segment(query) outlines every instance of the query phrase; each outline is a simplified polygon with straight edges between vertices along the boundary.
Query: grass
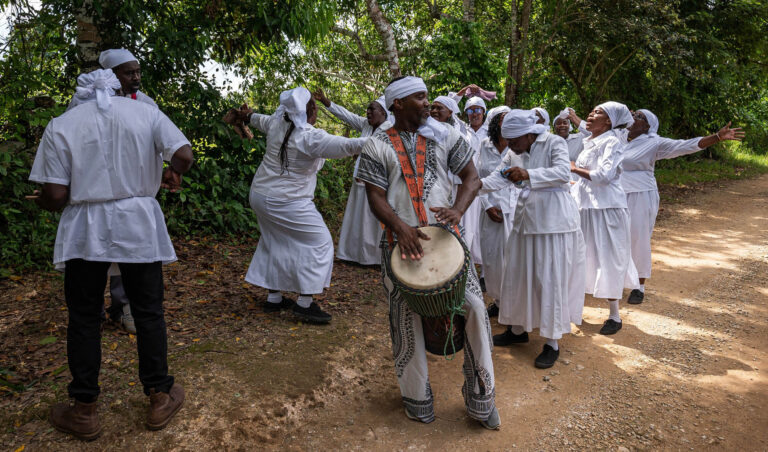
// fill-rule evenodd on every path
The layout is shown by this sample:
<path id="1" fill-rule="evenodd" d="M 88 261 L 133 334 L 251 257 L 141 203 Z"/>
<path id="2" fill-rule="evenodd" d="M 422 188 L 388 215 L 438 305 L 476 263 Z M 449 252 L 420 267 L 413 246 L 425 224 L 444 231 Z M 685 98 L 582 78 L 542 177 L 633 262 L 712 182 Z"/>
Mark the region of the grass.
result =
<path id="1" fill-rule="evenodd" d="M 768 173 L 768 155 L 758 155 L 741 143 L 729 143 L 718 151 L 715 155 L 717 159 L 707 158 L 707 150 L 694 154 L 693 158 L 679 158 L 657 162 L 655 173 L 657 181 L 660 185 L 687 186 L 703 182 L 708 182 L 726 179 L 741 179 L 753 177 L 763 174 Z"/>

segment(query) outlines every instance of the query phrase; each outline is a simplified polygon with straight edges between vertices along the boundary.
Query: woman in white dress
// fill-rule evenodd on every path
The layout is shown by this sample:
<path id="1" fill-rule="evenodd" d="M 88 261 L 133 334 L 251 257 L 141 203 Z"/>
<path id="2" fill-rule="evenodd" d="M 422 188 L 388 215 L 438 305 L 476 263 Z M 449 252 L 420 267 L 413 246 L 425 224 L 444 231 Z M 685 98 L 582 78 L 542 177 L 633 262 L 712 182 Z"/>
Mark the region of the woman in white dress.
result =
<path id="1" fill-rule="evenodd" d="M 536 123 L 537 115 L 533 110 L 511 110 L 503 119 L 501 132 L 510 150 L 522 160 L 522 166 L 515 166 L 511 153 L 507 153 L 496 171 L 482 179 L 482 192 L 491 192 L 515 183 L 523 186 L 515 208 L 512 232 L 507 239 L 504 254 L 505 265 L 499 308 L 499 323 L 509 325 L 505 332 L 493 337 L 494 345 L 506 345 L 529 342 L 528 333 L 538 327 L 540 335 L 548 340 L 534 363 L 537 368 L 551 368 L 559 357 L 558 339 L 571 331 L 571 323 L 581 324 L 584 299 L 584 241 L 579 225 L 579 216 L 576 203 L 569 193 L 570 172 L 566 143 L 562 138 L 546 132 L 547 126 Z"/>
<path id="2" fill-rule="evenodd" d="M 633 121 L 630 111 L 624 104 L 610 101 L 599 105 L 589 114 L 586 126 L 591 135 L 584 140 L 584 148 L 575 162 L 571 162 L 571 171 L 581 177 L 572 190 L 579 207 L 582 231 L 586 245 L 586 279 L 585 292 L 597 298 L 608 299 L 611 313 L 600 330 L 600 334 L 607 335 L 616 334 L 622 326 L 619 310 L 619 302 L 624 287 L 636 288 L 638 284 L 636 271 L 631 259 L 629 215 L 626 198 L 620 182 L 624 146 L 615 130 L 618 127 L 631 125 Z"/>
<path id="3" fill-rule="evenodd" d="M 346 207 L 341 229 L 336 257 L 342 260 L 353 262 L 363 265 L 380 265 L 380 256 L 379 241 L 382 227 L 371 211 L 368 202 L 365 189 L 365 184 L 356 177 L 360 160 L 356 160 L 353 174 L 353 180 Z M 391 127 L 383 96 L 376 100 L 370 102 L 367 108 L 365 117 L 354 114 L 343 107 L 330 101 L 321 89 L 313 93 L 314 99 L 320 102 L 335 116 L 353 129 L 360 132 L 360 138 L 367 138 L 380 128 L 384 130 Z"/>
<path id="4" fill-rule="evenodd" d="M 329 323 L 332 316 L 323 311 L 311 295 L 322 293 L 330 284 L 333 262 L 333 242 L 329 231 L 313 202 L 317 174 L 327 158 L 343 158 L 358 154 L 367 138 L 347 138 L 334 136 L 313 127 L 318 109 L 307 88 L 300 87 L 280 93 L 280 107 L 271 115 L 262 115 L 246 109 L 240 111 L 241 119 L 266 134 L 266 151 L 252 182 L 250 194 L 250 204 L 258 219 L 261 237 L 245 278 L 247 282 L 270 290 L 264 312 L 277 312 L 289 308 L 298 319 L 315 323 Z M 301 294 L 296 303 L 282 296 L 282 290 Z"/>

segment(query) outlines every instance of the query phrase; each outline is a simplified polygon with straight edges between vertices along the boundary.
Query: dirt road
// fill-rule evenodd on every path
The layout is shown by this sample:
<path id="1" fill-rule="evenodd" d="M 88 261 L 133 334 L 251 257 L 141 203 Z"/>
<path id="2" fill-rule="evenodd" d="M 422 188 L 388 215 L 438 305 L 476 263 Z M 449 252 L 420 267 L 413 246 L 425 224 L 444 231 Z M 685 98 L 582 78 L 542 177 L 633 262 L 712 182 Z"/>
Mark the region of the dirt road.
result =
<path id="1" fill-rule="evenodd" d="M 768 188 L 768 175 L 758 179 L 716 184 L 682 194 L 677 202 L 663 204 L 653 241 L 654 267 L 643 305 L 621 305 L 624 329 L 612 338 L 596 334 L 608 312 L 604 302 L 587 298 L 583 324 L 560 342 L 560 360 L 551 370 L 536 370 L 531 363 L 544 343 L 534 332 L 528 345 L 494 349 L 498 407 L 503 421 L 501 431 L 486 431 L 465 416 L 461 394 L 461 356 L 450 362 L 431 356 L 430 373 L 436 404 L 437 421 L 425 426 L 404 417 L 392 365 L 386 314 L 376 270 L 337 264 L 333 286 L 324 297 L 335 318 L 330 328 L 300 325 L 286 315 L 270 319 L 259 312 L 263 291 L 242 287 L 242 281 L 220 269 L 229 265 L 241 279 L 253 248 L 198 251 L 204 245 L 181 245 L 182 262 L 167 272 L 170 336 L 171 368 L 190 393 L 187 406 L 164 432 L 149 433 L 142 426 L 145 400 L 135 382 L 133 338 L 106 330 L 102 406 L 105 434 L 82 449 L 183 450 L 219 448 L 230 450 L 263 448 L 285 450 L 625 450 L 764 450 L 768 449 Z M 0 447 L 13 450 L 70 449 L 81 445 L 50 429 L 45 420 L 49 401 L 64 398 L 67 373 L 43 373 L 39 384 L 0 398 Z M 16 331 L 34 319 L 56 324 L 38 335 L 62 336 L 60 281 L 53 275 L 42 276 L 5 287 L 0 312 L 0 356 L 13 362 L 0 367 L 18 369 L 28 345 Z M 28 299 L 40 306 L 34 317 L 19 311 L 19 299 L 34 285 L 36 294 Z M 60 342 L 45 349 L 52 368 L 64 362 Z M 208 271 L 197 271 L 203 260 Z"/>

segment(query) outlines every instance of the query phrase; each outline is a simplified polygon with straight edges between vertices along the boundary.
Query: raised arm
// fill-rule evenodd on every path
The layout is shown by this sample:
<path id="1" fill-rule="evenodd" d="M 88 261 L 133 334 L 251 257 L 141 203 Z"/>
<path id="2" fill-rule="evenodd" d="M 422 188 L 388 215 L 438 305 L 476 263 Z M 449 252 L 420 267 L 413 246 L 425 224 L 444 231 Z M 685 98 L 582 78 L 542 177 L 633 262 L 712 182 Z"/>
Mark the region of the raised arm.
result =
<path id="1" fill-rule="evenodd" d="M 367 118 L 352 113 L 342 106 L 336 104 L 329 100 L 322 89 L 318 89 L 312 94 L 315 100 L 322 103 L 328 110 L 332 114 L 353 129 L 361 132 L 367 122 Z"/>
<path id="2" fill-rule="evenodd" d="M 321 129 L 312 128 L 302 132 L 303 145 L 301 148 L 305 154 L 315 158 L 342 158 L 359 154 L 363 146 L 369 138 L 348 138 L 329 134 Z"/>

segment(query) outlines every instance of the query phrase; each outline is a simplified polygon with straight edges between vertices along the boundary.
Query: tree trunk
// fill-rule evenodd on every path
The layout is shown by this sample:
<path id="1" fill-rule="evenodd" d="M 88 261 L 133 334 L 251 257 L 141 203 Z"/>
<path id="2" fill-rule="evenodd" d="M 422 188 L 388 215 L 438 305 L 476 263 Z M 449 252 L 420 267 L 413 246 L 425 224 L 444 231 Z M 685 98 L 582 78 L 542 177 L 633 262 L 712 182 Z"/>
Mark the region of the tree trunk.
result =
<path id="1" fill-rule="evenodd" d="M 366 3 L 369 16 L 381 38 L 384 45 L 384 53 L 387 58 L 390 75 L 393 79 L 402 75 L 400 66 L 397 46 L 391 25 L 386 18 L 376 0 L 366 0 Z"/>
<path id="2" fill-rule="evenodd" d="M 517 0 L 512 0 L 512 7 L 510 25 L 510 42 L 507 66 L 507 76 L 505 82 L 505 105 L 515 108 L 517 104 L 516 91 L 515 87 L 517 79 L 517 73 L 516 75 L 517 66 L 515 57 L 518 49 L 518 34 L 517 17 L 518 15 Z"/>
<path id="3" fill-rule="evenodd" d="M 475 19 L 475 0 L 463 0 L 463 20 L 466 22 L 473 22 Z"/>
<path id="4" fill-rule="evenodd" d="M 522 85 L 523 83 L 523 75 L 525 72 L 525 61 L 527 53 L 528 37 L 532 4 L 532 0 L 524 0 L 521 17 L 520 30 L 520 37 L 519 48 L 517 54 L 517 64 L 515 90 L 515 98 L 519 104 Z"/>
<path id="5" fill-rule="evenodd" d="M 101 41 L 101 37 L 95 23 L 92 13 L 92 0 L 84 0 L 83 4 L 76 15 L 77 29 L 77 35 L 76 44 L 78 52 L 78 56 L 81 72 L 90 72 L 100 68 L 98 60 L 100 52 L 99 47 Z"/>

